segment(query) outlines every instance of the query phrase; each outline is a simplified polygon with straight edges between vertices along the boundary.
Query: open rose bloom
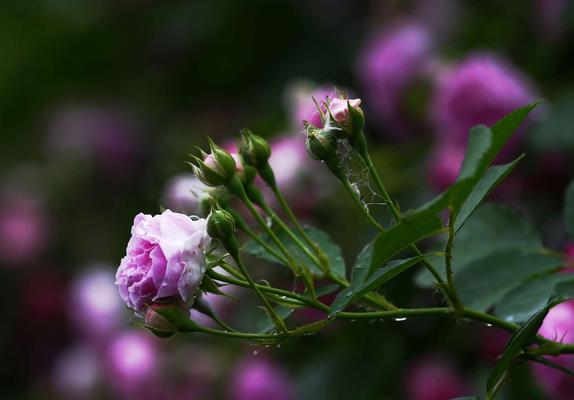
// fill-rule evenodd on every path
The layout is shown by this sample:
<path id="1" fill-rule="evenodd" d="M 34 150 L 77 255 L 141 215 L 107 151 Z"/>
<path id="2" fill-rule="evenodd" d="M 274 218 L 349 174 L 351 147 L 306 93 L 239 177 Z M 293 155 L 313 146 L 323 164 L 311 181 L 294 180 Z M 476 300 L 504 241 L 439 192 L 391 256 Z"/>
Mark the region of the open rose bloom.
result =
<path id="1" fill-rule="evenodd" d="M 132 236 L 128 244 L 126 256 L 122 260 L 116 275 L 116 281 L 122 298 L 130 308 L 143 313 L 151 303 L 161 298 L 172 297 L 180 298 L 185 304 L 193 300 L 193 294 L 201 282 L 205 269 L 205 251 L 210 243 L 210 238 L 207 233 L 206 228 L 207 221 L 203 219 L 193 219 L 185 215 L 166 210 L 163 214 L 153 216 L 145 214 L 140 214 L 135 217 L 132 229 Z"/>

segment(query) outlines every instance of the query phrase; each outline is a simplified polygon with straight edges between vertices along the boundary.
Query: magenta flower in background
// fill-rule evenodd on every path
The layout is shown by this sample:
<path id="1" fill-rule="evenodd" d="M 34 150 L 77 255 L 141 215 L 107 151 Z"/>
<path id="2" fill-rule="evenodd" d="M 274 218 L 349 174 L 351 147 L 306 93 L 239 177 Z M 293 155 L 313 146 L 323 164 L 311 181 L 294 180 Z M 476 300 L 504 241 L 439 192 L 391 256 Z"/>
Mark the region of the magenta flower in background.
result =
<path id="1" fill-rule="evenodd" d="M 229 400 L 290 400 L 294 399 L 293 385 L 287 373 L 271 360 L 262 356 L 258 356 L 250 359 L 246 359 L 240 362 L 235 366 L 230 387 Z"/>
<path id="2" fill-rule="evenodd" d="M 320 106 L 329 99 L 338 97 L 334 89 L 326 86 L 314 87 L 311 84 L 299 83 L 291 86 L 288 90 L 288 108 L 290 112 L 292 128 L 298 131 L 303 131 L 303 121 L 307 121 L 312 125 L 320 128 L 324 126 L 321 120 L 321 115 L 317 106 Z"/>
<path id="3" fill-rule="evenodd" d="M 386 129 L 385 134 L 396 137 L 403 137 L 408 134 L 408 126 L 401 104 L 404 98 L 406 91 L 425 76 L 432 63 L 432 38 L 430 32 L 421 24 L 415 21 L 398 23 L 376 33 L 369 38 L 360 53 L 357 60 L 357 75 L 366 97 L 367 112 L 370 118 L 382 128 Z"/>
<path id="4" fill-rule="evenodd" d="M 417 360 L 408 368 L 405 378 L 405 383 L 406 397 L 410 400 L 449 400 L 458 397 L 471 394 L 468 388 L 465 380 L 452 365 L 440 358 L 428 356 Z"/>
<path id="5" fill-rule="evenodd" d="M 132 115 L 114 106 L 84 103 L 64 105 L 56 111 L 49 122 L 46 140 L 47 151 L 55 158 L 78 158 L 92 162 L 109 176 L 120 179 L 132 176 L 137 170 L 142 155 L 141 138 L 141 133 L 137 123 Z"/>
<path id="6" fill-rule="evenodd" d="M 118 295 L 112 268 L 100 265 L 90 267 L 80 275 L 72 284 L 69 295 L 70 317 L 73 325 L 85 336 L 96 339 L 107 338 L 121 326 L 124 307 Z"/>
<path id="7" fill-rule="evenodd" d="M 143 331 L 130 331 L 121 334 L 113 339 L 109 344 L 105 352 L 105 366 L 106 378 L 114 388 L 125 396 L 134 396 L 128 398 L 137 398 L 136 395 L 144 393 L 149 389 L 153 388 L 161 369 L 156 340 L 150 334 Z"/>
<path id="8" fill-rule="evenodd" d="M 550 310 L 538 332 L 542 336 L 548 339 L 570 344 L 574 344 L 574 299 L 566 302 L 559 304 Z M 533 371 L 539 382 L 551 397 L 553 400 L 568 400 L 574 398 L 574 382 L 571 376 L 555 369 L 536 363 L 532 363 Z M 548 359 L 558 364 L 570 369 L 574 368 L 574 355 L 561 355 L 557 357 L 548 356 Z"/>
<path id="9" fill-rule="evenodd" d="M 503 60 L 489 54 L 474 54 L 456 64 L 446 68 L 436 79 L 431 105 L 431 113 L 438 137 L 444 140 L 465 144 L 471 127 L 481 124 L 490 126 L 510 112 L 533 101 L 535 97 L 526 78 L 515 68 Z M 515 148 L 519 140 L 519 135 L 515 135 L 511 141 Z"/>
<path id="10" fill-rule="evenodd" d="M 46 246 L 48 237 L 48 226 L 47 219 L 39 199 L 26 195 L 15 194 L 4 196 L 0 210 L 0 263 L 10 265 L 28 263 L 36 258 Z"/>
<path id="11" fill-rule="evenodd" d="M 465 155 L 466 150 L 464 146 L 453 143 L 444 143 L 439 145 L 433 152 L 427 162 L 427 178 L 430 185 L 435 191 L 443 191 L 452 185 L 456 180 L 460 171 Z"/>
<path id="12" fill-rule="evenodd" d="M 122 260 L 116 275 L 116 283 L 119 287 L 120 296 L 128 306 L 139 312 L 143 312 L 153 301 L 167 297 L 175 296 L 185 303 L 193 301 L 193 294 L 201 282 L 205 269 L 205 252 L 211 241 L 206 230 L 207 220 L 199 218 L 193 218 L 167 210 L 162 214 L 153 216 L 140 213 L 135 217 L 131 232 L 132 236 L 127 247 L 127 254 Z"/>
<path id="13" fill-rule="evenodd" d="M 210 188 L 202 182 L 193 174 L 180 174 L 170 179 L 165 188 L 162 197 L 162 204 L 173 211 L 188 214 L 198 214 L 201 199 Z"/>
<path id="14" fill-rule="evenodd" d="M 94 349 L 84 345 L 79 345 L 70 348 L 60 355 L 54 367 L 52 379 L 55 391 L 64 398 L 69 399 L 93 399 L 97 398 L 96 388 L 100 380 L 102 371 L 97 353 Z"/>

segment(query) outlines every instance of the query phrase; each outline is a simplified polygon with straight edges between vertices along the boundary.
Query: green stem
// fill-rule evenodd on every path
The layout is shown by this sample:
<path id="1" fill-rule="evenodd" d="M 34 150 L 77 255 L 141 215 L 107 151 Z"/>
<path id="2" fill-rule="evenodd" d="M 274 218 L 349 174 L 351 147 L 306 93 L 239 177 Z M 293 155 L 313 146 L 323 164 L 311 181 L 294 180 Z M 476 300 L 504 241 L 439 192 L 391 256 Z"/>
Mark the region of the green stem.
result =
<path id="1" fill-rule="evenodd" d="M 329 259 L 320 247 L 313 241 L 309 237 L 297 219 L 292 211 L 283 195 L 276 184 L 269 185 L 280 205 L 299 233 L 304 240 L 310 245 L 317 256 L 320 263 L 321 268 L 326 274 L 330 271 Z"/>
<path id="2" fill-rule="evenodd" d="M 366 165 L 372 178 L 373 178 L 382 196 L 394 219 L 395 223 L 399 223 L 402 218 L 401 213 L 392 200 L 385 187 L 380 176 L 377 171 L 367 150 L 366 141 L 364 145 L 358 149 L 359 154 L 363 161 Z M 438 272 L 429 261 L 423 258 L 422 263 L 428 269 L 435 279 L 440 287 L 444 287 L 444 281 Z M 417 255 L 422 255 L 422 254 L 416 245 L 413 244 L 408 247 Z M 447 298 L 449 295 L 448 291 L 444 291 Z M 361 135 L 365 135 L 361 131 Z"/>
<path id="3" fill-rule="evenodd" d="M 289 265 L 289 261 L 281 254 L 262 239 L 251 229 L 249 227 L 243 218 L 234 210 L 228 208 L 227 211 L 231 213 L 235 220 L 239 228 L 243 231 L 252 239 L 281 262 L 285 264 L 285 265 Z"/>
<path id="4" fill-rule="evenodd" d="M 278 316 L 273 308 L 266 298 L 259 289 L 259 285 L 257 285 L 247 270 L 240 257 L 235 237 L 232 235 L 229 241 L 232 242 L 227 249 L 247 281 L 249 285 L 254 291 L 257 296 L 266 308 L 269 315 L 274 322 L 278 329 L 284 332 L 288 330 L 286 325 L 282 318 Z"/>

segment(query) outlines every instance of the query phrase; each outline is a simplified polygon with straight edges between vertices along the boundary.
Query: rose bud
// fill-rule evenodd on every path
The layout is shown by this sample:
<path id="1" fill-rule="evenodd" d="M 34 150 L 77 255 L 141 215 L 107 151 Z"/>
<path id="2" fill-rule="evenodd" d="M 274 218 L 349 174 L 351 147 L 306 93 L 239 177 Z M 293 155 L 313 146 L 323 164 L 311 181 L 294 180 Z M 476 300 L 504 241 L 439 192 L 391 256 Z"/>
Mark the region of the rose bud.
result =
<path id="1" fill-rule="evenodd" d="M 217 205 L 212 210 L 208 218 L 207 227 L 207 232 L 211 238 L 219 239 L 227 250 L 230 251 L 236 247 L 237 245 L 234 235 L 235 227 L 235 221 L 232 215 Z"/>
<path id="2" fill-rule="evenodd" d="M 132 228 L 132 236 L 128 244 L 126 256 L 122 259 L 116 275 L 116 283 L 119 287 L 120 295 L 129 308 L 144 314 L 148 306 L 160 299 L 171 297 L 179 298 L 184 304 L 193 300 L 193 294 L 201 282 L 206 268 L 205 252 L 211 240 L 207 232 L 207 220 L 199 218 L 193 219 L 185 215 L 166 210 L 162 214 L 153 216 L 139 213 L 135 218 Z"/>
<path id="3" fill-rule="evenodd" d="M 267 141 L 260 136 L 253 134 L 249 129 L 243 129 L 241 132 L 241 139 L 239 147 L 239 152 L 244 164 L 246 164 L 258 168 L 266 164 L 271 156 L 271 148 Z"/>
<path id="4" fill-rule="evenodd" d="M 211 153 L 209 154 L 202 153 L 203 159 L 198 157 L 194 157 L 196 164 L 192 165 L 195 175 L 205 184 L 213 187 L 223 185 L 230 181 L 237 171 L 237 164 L 235 159 L 230 153 L 214 143 L 210 138 L 209 142 Z"/>
<path id="5" fill-rule="evenodd" d="M 344 132 L 351 136 L 355 132 L 363 127 L 364 123 L 364 115 L 362 109 L 359 107 L 361 103 L 361 99 L 353 99 L 333 98 L 329 104 L 329 110 L 330 114 L 336 122 L 338 124 L 342 127 Z"/>
<path id="6" fill-rule="evenodd" d="M 337 177 L 341 177 L 341 171 L 338 157 L 336 152 L 338 145 L 337 138 L 332 129 L 317 129 L 308 124 L 306 125 L 307 131 L 307 136 L 306 147 L 309 154 L 312 158 L 322 161 Z"/>
<path id="7" fill-rule="evenodd" d="M 166 338 L 170 337 L 177 332 L 179 326 L 180 326 L 183 315 L 180 307 L 176 304 L 167 302 L 163 303 L 158 302 L 151 305 L 146 312 L 145 321 L 146 327 L 157 336 L 162 338 Z"/>

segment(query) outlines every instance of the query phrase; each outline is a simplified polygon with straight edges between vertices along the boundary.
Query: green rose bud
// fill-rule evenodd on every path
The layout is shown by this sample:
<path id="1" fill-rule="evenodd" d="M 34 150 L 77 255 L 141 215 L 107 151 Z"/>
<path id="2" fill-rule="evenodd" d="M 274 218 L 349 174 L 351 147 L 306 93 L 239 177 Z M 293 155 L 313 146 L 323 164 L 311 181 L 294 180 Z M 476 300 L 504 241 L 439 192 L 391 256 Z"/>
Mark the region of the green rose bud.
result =
<path id="1" fill-rule="evenodd" d="M 217 205 L 213 207 L 208 219 L 207 224 L 207 232 L 212 238 L 222 240 L 220 241 L 225 242 L 234 234 L 235 228 L 235 221 L 232 215 Z"/>
<path id="2" fill-rule="evenodd" d="M 207 154 L 201 151 L 202 158 L 194 156 L 195 164 L 192 164 L 192 168 L 196 176 L 206 185 L 214 187 L 226 184 L 236 173 L 236 161 L 230 153 L 218 146 L 209 138 L 209 142 L 211 153 Z"/>
<path id="3" fill-rule="evenodd" d="M 260 136 L 254 134 L 246 128 L 241 131 L 241 140 L 239 146 L 239 153 L 244 163 L 244 164 L 252 166 L 256 168 L 266 164 L 271 154 L 271 149 L 267 141 Z"/>
<path id="4" fill-rule="evenodd" d="M 155 335 L 162 338 L 166 338 L 170 337 L 176 333 L 181 322 L 182 314 L 181 308 L 175 304 L 171 303 L 154 303 L 147 310 L 145 318 L 146 327 Z"/>

